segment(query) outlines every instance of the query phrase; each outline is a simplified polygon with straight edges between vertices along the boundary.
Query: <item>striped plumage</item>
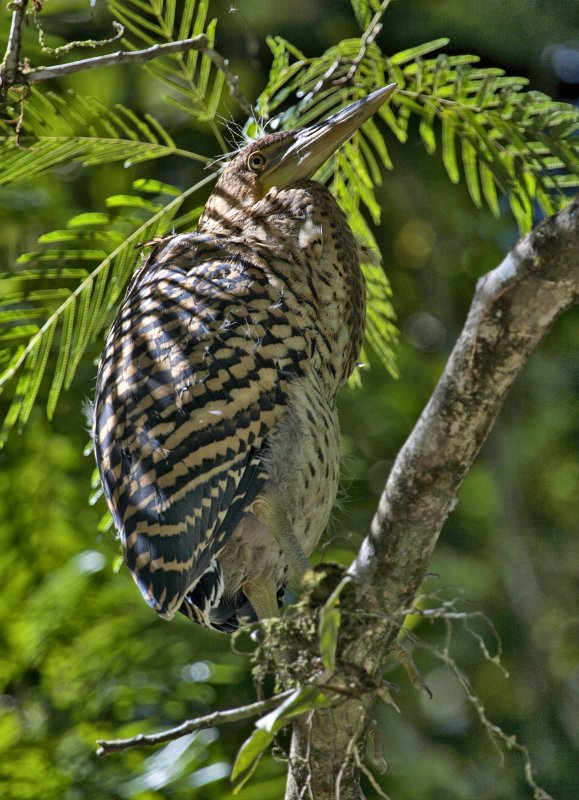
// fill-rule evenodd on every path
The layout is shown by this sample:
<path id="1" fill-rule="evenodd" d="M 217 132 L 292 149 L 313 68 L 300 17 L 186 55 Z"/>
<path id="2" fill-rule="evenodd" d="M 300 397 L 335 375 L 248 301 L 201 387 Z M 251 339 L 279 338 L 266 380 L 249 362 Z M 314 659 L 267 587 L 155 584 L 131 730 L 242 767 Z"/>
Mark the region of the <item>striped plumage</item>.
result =
<path id="1" fill-rule="evenodd" d="M 198 622 L 222 630 L 234 630 L 242 619 L 274 613 L 286 582 L 304 561 L 292 551 L 292 542 L 309 555 L 325 528 L 336 495 L 339 469 L 339 428 L 333 401 L 357 362 L 364 329 L 364 292 L 359 249 L 345 218 L 327 189 L 308 177 L 386 99 L 391 87 L 377 92 L 323 124 L 310 129 L 274 134 L 246 147 L 226 166 L 204 210 L 196 233 L 171 236 L 156 245 L 133 280 L 107 338 L 98 373 L 94 420 L 95 451 L 105 493 L 125 550 L 126 561 L 148 603 L 166 619 L 179 610 Z"/>

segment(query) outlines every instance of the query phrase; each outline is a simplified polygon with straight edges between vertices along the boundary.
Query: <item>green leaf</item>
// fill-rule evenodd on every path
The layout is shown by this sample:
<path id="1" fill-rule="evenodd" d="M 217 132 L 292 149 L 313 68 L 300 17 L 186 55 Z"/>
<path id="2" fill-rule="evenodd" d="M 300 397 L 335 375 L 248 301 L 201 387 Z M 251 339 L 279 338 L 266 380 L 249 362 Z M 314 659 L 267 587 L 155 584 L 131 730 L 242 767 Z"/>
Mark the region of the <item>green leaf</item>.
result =
<path id="1" fill-rule="evenodd" d="M 338 607 L 341 595 L 344 589 L 352 580 L 351 576 L 345 576 L 334 590 L 322 608 L 318 625 L 318 636 L 320 644 L 320 653 L 325 668 L 332 673 L 335 671 L 336 661 L 336 653 L 338 641 L 338 637 L 341 620 L 341 614 Z"/>
<path id="2" fill-rule="evenodd" d="M 158 180 L 146 179 L 138 179 L 133 182 L 133 188 L 145 192 L 155 194 L 165 194 L 177 197 L 180 195 L 180 190 L 176 187 L 162 182 Z"/>
<path id="3" fill-rule="evenodd" d="M 106 225 L 111 221 L 107 214 L 100 212 L 85 212 L 77 215 L 68 220 L 67 227 L 72 228 L 77 228 L 100 225 Z"/>
<path id="4" fill-rule="evenodd" d="M 66 367 L 66 371 L 64 385 L 67 390 L 70 387 L 75 373 L 84 352 L 87 343 L 90 337 L 90 332 L 88 329 L 88 323 L 93 284 L 92 276 L 88 276 L 84 282 L 83 291 L 78 294 L 78 308 L 76 329 L 72 339 L 72 346 Z"/>
<path id="5" fill-rule="evenodd" d="M 448 45 L 450 40 L 447 38 L 443 37 L 399 52 L 389 58 L 390 63 L 396 65 L 401 65 L 411 61 L 415 61 L 419 58 L 435 50 L 439 49 Z"/>
<path id="6" fill-rule="evenodd" d="M 374 14 L 380 10 L 380 4 L 379 0 L 352 0 L 352 6 L 357 21 L 362 30 L 366 29 L 371 21 Z"/>
<path id="7" fill-rule="evenodd" d="M 47 401 L 47 415 L 49 419 L 52 419 L 58 398 L 64 382 L 71 349 L 74 327 L 75 304 L 73 298 L 71 302 L 64 311 L 63 318 L 61 339 L 55 371 Z"/>
<path id="8" fill-rule="evenodd" d="M 510 205 L 521 232 L 527 232 L 531 229 L 533 221 L 532 205 L 528 197 L 520 190 L 511 194 L 509 198 Z"/>
<path id="9" fill-rule="evenodd" d="M 420 122 L 419 129 L 419 133 L 428 153 L 431 154 L 436 150 L 436 141 L 433 126 L 435 115 L 435 108 L 432 106 L 425 108 L 425 112 Z"/>
<path id="10" fill-rule="evenodd" d="M 401 127 L 395 114 L 391 106 L 387 103 L 380 108 L 378 112 L 379 116 L 384 120 L 390 129 L 401 143 L 405 143 L 407 140 L 407 135 L 406 128 Z"/>
<path id="11" fill-rule="evenodd" d="M 332 702 L 318 688 L 309 686 L 299 688 L 274 710 L 259 720 L 256 724 L 256 728 L 249 738 L 244 742 L 238 753 L 232 770 L 231 779 L 233 786 L 233 793 L 237 794 L 253 773 L 260 758 L 270 745 L 277 733 L 295 717 L 312 710 L 326 706 Z"/>
<path id="12" fill-rule="evenodd" d="M 148 200 L 145 198 L 134 195 L 114 195 L 107 198 L 105 202 L 106 206 L 110 208 L 120 207 L 135 208 L 139 208 L 154 212 L 159 210 L 161 206 Z"/>
<path id="13" fill-rule="evenodd" d="M 275 734 L 257 728 L 243 744 L 238 753 L 232 772 L 231 779 L 233 786 L 233 795 L 237 794 L 253 773 L 261 757 L 271 744 Z"/>
<path id="14" fill-rule="evenodd" d="M 454 115 L 450 112 L 445 112 L 442 117 L 442 152 L 443 162 L 450 179 L 454 183 L 459 183 L 460 177 L 455 146 L 455 139 L 456 131 L 454 123 Z"/>
<path id="15" fill-rule="evenodd" d="M 482 203 L 480 187 L 478 175 L 478 155 L 473 145 L 467 137 L 462 138 L 462 155 L 467 185 L 470 195 L 473 201 L 478 208 L 482 208 Z"/>
<path id="16" fill-rule="evenodd" d="M 491 211 L 497 219 L 500 215 L 500 208 L 496 188 L 495 179 L 492 170 L 484 160 L 480 160 L 480 173 L 482 189 L 487 203 Z"/>

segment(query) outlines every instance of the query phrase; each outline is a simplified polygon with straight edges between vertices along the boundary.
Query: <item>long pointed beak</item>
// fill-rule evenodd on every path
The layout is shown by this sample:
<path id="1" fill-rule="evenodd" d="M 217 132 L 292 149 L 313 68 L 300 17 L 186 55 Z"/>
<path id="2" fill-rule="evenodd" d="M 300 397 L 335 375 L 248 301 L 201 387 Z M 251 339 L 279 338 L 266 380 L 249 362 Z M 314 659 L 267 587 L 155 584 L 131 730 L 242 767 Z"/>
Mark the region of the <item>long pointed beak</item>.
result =
<path id="1" fill-rule="evenodd" d="M 306 128 L 295 130 L 294 139 L 280 141 L 280 153 L 273 156 L 268 167 L 260 177 L 260 181 L 265 190 L 275 186 L 281 188 L 312 176 L 341 145 L 346 141 L 375 113 L 397 88 L 395 83 L 379 89 L 341 110 L 326 120 Z"/>

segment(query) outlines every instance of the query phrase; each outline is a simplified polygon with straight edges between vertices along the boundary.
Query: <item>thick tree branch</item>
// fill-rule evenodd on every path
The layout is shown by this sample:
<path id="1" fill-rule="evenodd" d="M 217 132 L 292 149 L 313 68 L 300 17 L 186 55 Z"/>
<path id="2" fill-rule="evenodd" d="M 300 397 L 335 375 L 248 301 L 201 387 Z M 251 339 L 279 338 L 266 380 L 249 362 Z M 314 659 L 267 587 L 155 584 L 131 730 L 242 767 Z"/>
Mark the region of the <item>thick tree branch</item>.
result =
<path id="1" fill-rule="evenodd" d="M 467 320 L 435 392 L 395 462 L 380 501 L 372 526 L 349 572 L 357 585 L 358 601 L 350 606 L 356 622 L 348 630 L 340 629 L 338 668 L 334 681 L 341 675 L 353 688 L 352 675 L 357 675 L 361 690 L 365 682 L 378 687 L 387 657 L 391 654 L 406 609 L 418 591 L 443 524 L 454 503 L 459 488 L 479 452 L 510 389 L 530 357 L 559 315 L 579 300 L 579 200 L 541 224 L 509 253 L 502 264 L 479 280 Z M 339 709 L 323 709 L 295 720 L 294 725 L 286 800 L 294 800 L 306 796 L 319 800 L 330 800 L 337 796 L 337 783 L 341 784 L 340 800 L 357 800 L 360 796 L 358 764 L 371 719 L 372 696 L 360 690 L 358 697 L 342 704 Z M 311 664 L 315 664 L 316 642 L 312 642 Z"/>
<path id="2" fill-rule="evenodd" d="M 421 579 L 443 524 L 455 500 L 458 489 L 480 450 L 510 389 L 532 353 L 544 338 L 559 315 L 579 300 L 579 199 L 563 211 L 545 221 L 518 243 L 497 268 L 480 279 L 465 325 L 434 393 L 397 459 L 388 480 L 370 531 L 349 573 L 357 578 L 361 590 L 372 586 L 380 592 L 388 610 L 397 609 L 412 597 Z"/>

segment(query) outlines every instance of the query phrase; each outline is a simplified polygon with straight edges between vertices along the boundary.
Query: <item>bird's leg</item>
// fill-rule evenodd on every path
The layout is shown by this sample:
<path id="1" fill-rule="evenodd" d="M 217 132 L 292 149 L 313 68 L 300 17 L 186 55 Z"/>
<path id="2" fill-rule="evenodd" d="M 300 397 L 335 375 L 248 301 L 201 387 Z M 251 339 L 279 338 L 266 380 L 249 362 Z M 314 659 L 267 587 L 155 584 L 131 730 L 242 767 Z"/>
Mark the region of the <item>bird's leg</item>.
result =
<path id="1" fill-rule="evenodd" d="M 272 577 L 254 581 L 246 581 L 242 586 L 242 590 L 252 606 L 259 620 L 271 618 L 278 618 L 280 614 L 277 601 L 277 587 Z M 292 686 L 287 667 L 277 652 L 272 651 L 275 667 L 275 672 L 280 691 Z"/>
<path id="2" fill-rule="evenodd" d="M 280 503 L 263 498 L 259 498 L 253 504 L 252 511 L 271 531 L 288 562 L 291 574 L 301 582 L 304 575 L 311 567 L 310 562 L 295 534 L 287 513 Z"/>
<path id="3" fill-rule="evenodd" d="M 265 578 L 258 581 L 246 581 L 242 586 L 242 590 L 249 601 L 259 620 L 279 616 L 279 611 L 277 599 L 277 588 L 273 578 Z"/>
<path id="4" fill-rule="evenodd" d="M 270 498 L 258 497 L 251 506 L 251 512 L 273 535 L 289 565 L 290 573 L 300 581 L 305 573 L 310 567 L 310 563 L 294 532 L 288 516 L 281 504 Z M 274 578 L 264 576 L 253 580 L 246 581 L 242 586 L 243 591 L 259 619 L 269 618 L 279 616 L 279 612 L 277 600 L 277 587 Z"/>

